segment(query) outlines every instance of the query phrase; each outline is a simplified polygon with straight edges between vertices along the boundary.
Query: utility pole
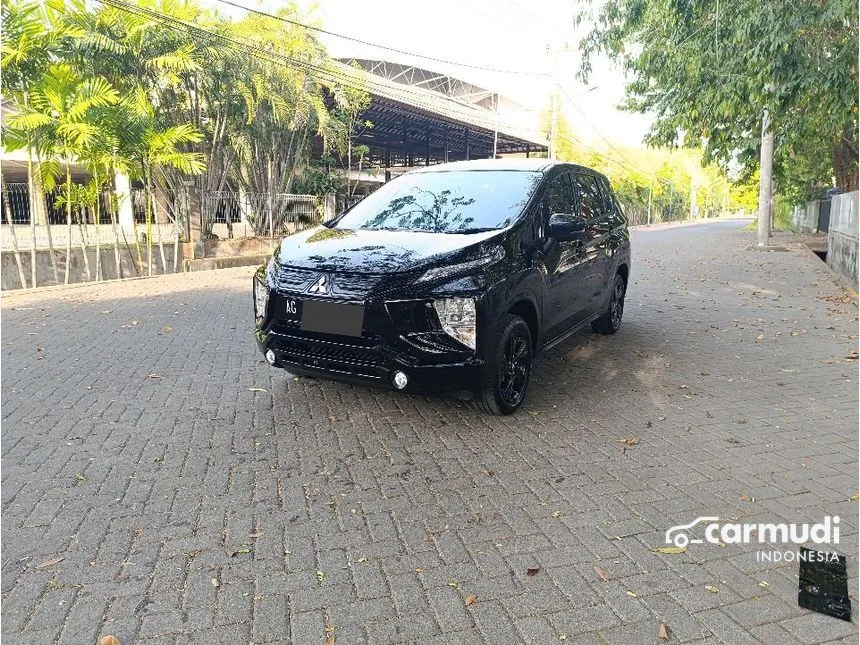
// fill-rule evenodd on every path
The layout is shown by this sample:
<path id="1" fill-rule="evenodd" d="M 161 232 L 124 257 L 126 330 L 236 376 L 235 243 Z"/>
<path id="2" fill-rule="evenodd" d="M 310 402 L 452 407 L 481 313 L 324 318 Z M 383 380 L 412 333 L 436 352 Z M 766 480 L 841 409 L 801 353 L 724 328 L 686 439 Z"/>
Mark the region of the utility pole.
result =
<path id="1" fill-rule="evenodd" d="M 497 155 L 498 135 L 498 109 L 499 95 L 500 94 L 496 93 L 494 99 L 494 132 L 493 155 L 493 159 L 496 159 Z"/>
<path id="2" fill-rule="evenodd" d="M 554 89 L 551 100 L 552 102 L 550 137 L 549 146 L 549 157 L 551 160 L 555 160 L 557 155 L 557 148 L 556 141 L 557 137 L 559 101 L 558 100 L 558 92 Z"/>
<path id="3" fill-rule="evenodd" d="M 770 127 L 769 111 L 765 108 L 762 119 L 762 132 L 760 162 L 760 175 L 757 246 L 764 247 L 768 245 L 771 232 L 771 202 L 774 135 Z"/>
<path id="4" fill-rule="evenodd" d="M 649 189 L 648 206 L 647 219 L 647 223 L 650 227 L 651 223 L 652 199 L 653 189 L 653 175 L 649 180 Z"/>

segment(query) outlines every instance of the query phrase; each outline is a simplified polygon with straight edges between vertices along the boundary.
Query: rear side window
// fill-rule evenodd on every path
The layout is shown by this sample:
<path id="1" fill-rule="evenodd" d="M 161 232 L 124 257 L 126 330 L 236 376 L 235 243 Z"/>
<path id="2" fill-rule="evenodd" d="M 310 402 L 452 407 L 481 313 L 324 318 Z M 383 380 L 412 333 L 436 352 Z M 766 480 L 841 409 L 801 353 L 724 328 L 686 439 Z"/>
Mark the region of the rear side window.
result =
<path id="1" fill-rule="evenodd" d="M 603 192 L 605 207 L 605 212 L 608 214 L 614 225 L 620 225 L 626 222 L 626 217 L 607 179 L 601 176 L 599 182 Z"/>
<path id="2" fill-rule="evenodd" d="M 576 182 L 580 200 L 580 213 L 583 218 L 587 220 L 600 218 L 605 214 L 601 192 L 596 177 L 586 174 L 576 174 Z"/>

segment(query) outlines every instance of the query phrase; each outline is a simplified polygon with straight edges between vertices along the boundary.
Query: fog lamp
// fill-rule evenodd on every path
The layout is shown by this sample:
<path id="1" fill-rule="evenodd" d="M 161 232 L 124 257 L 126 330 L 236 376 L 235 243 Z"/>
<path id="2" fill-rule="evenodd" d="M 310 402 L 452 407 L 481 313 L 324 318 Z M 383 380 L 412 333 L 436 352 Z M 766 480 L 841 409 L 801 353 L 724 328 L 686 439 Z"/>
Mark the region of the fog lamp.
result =
<path id="1" fill-rule="evenodd" d="M 449 335 L 470 348 L 474 350 L 476 346 L 476 313 L 475 300 L 471 298 L 464 298 L 457 297 L 434 300 L 433 304 L 443 330 Z"/>
<path id="2" fill-rule="evenodd" d="M 269 365 L 274 365 L 276 361 L 276 358 L 274 352 L 270 349 L 265 352 L 265 358 Z"/>
<path id="3" fill-rule="evenodd" d="M 408 378 L 406 374 L 400 371 L 397 371 L 393 373 L 392 381 L 394 385 L 397 389 L 404 389 L 408 382 Z"/>

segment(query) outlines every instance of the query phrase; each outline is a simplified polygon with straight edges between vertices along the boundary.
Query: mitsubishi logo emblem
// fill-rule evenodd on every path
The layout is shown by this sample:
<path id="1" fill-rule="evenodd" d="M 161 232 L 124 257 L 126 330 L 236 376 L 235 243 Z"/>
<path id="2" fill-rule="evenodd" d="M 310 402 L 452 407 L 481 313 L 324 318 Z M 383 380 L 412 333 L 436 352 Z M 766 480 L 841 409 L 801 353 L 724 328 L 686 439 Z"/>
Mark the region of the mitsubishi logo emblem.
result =
<path id="1" fill-rule="evenodd" d="M 319 277 L 319 279 L 308 289 L 308 293 L 323 294 L 329 294 L 329 288 L 327 280 L 327 276 L 324 274 Z"/>

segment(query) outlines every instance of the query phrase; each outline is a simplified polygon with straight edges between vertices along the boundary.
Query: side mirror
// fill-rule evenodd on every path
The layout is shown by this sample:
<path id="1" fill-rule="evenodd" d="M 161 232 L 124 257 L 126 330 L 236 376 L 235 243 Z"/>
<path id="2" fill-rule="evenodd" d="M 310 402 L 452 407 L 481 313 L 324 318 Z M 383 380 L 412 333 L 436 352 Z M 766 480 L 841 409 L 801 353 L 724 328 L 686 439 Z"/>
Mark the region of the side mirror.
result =
<path id="1" fill-rule="evenodd" d="M 555 213 L 550 216 L 548 231 L 549 237 L 558 241 L 571 241 L 580 239 L 585 231 L 585 221 L 580 217 L 575 215 L 562 213 Z"/>

